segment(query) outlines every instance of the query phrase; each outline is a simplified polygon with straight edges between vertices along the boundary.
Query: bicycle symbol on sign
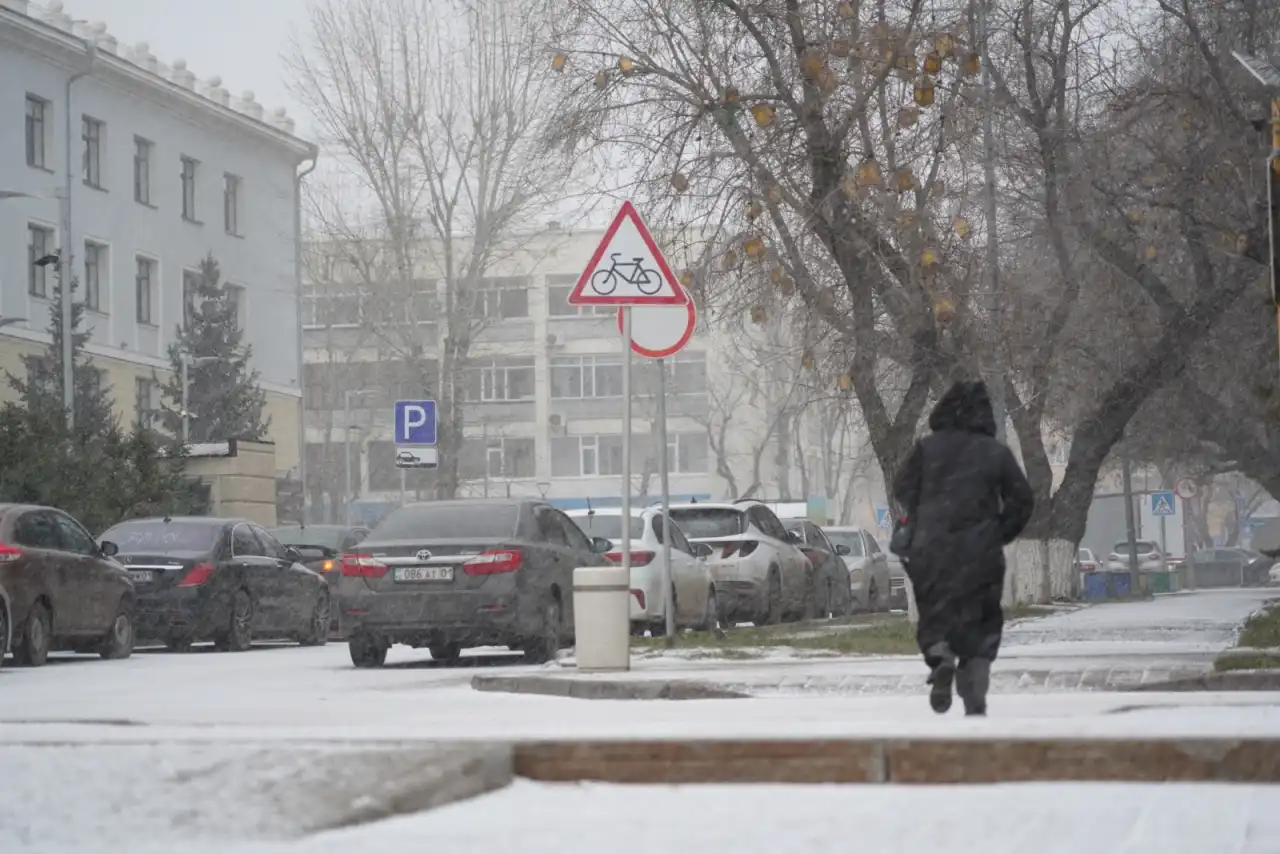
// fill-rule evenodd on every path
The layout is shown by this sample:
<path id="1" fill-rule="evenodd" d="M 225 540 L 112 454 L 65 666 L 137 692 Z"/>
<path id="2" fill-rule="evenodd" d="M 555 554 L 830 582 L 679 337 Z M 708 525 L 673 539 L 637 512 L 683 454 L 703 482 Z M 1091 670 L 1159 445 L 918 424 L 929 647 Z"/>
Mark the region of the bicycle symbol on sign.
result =
<path id="1" fill-rule="evenodd" d="M 657 294 L 662 289 L 662 275 L 656 270 L 643 268 L 642 263 L 645 259 L 637 256 L 630 263 L 619 263 L 620 253 L 611 253 L 611 263 L 609 268 L 596 271 L 592 276 L 590 282 L 593 291 L 601 296 L 608 296 L 616 290 L 619 280 L 637 287 L 643 295 L 650 296 Z"/>

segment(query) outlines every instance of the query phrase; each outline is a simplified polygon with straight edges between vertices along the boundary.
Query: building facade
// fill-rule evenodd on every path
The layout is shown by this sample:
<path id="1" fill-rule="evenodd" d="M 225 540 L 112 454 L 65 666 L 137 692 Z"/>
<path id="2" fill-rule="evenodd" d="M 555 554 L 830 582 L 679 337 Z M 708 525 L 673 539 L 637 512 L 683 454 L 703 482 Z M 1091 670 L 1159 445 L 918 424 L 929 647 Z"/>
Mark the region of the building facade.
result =
<path id="1" fill-rule="evenodd" d="M 444 282 L 426 275 L 416 285 L 425 307 L 393 323 L 362 287 L 340 281 L 312 281 L 303 295 L 309 495 L 313 518 L 339 516 L 344 493 L 353 496 L 355 517 L 373 515 L 400 501 L 402 472 L 395 468 L 391 415 L 394 399 L 434 399 L 440 382 L 453 382 L 462 406 L 466 438 L 459 460 L 460 496 L 542 495 L 565 507 L 618 503 L 621 492 L 623 350 L 616 308 L 581 308 L 568 305 L 568 295 L 604 233 L 598 230 L 570 232 L 553 226 L 504 252 L 478 284 L 474 309 L 479 318 L 466 364 L 452 379 L 438 376 L 438 352 L 449 331 L 436 307 L 444 301 Z M 684 498 L 721 494 L 708 448 L 707 335 L 701 329 L 681 352 L 668 360 L 668 456 L 671 494 Z M 655 498 L 660 494 L 656 448 L 656 363 L 633 355 L 633 495 Z M 432 496 L 430 474 L 405 472 L 406 497 Z M 401 354 L 416 346 L 425 360 L 408 367 Z"/>
<path id="2" fill-rule="evenodd" d="M 0 326 L 0 370 L 21 374 L 21 357 L 48 343 L 49 308 L 60 265 L 80 282 L 76 297 L 85 304 L 84 327 L 92 333 L 87 349 L 109 384 L 121 419 L 137 423 L 158 405 L 159 389 L 171 366 L 166 351 L 183 319 L 185 284 L 205 255 L 213 254 L 239 306 L 239 314 L 266 399 L 278 469 L 284 473 L 298 466 L 301 383 L 299 333 L 298 217 L 300 168 L 315 161 L 316 147 L 296 136 L 294 122 L 280 109 L 267 113 L 249 91 L 234 99 L 215 77 L 199 82 L 182 60 L 161 64 L 145 44 L 124 47 L 100 25 L 70 20 L 57 1 L 43 7 L 20 0 L 0 0 L 0 183 L 0 316 L 23 319 Z M 52 253 L 59 256 L 58 264 L 34 264 Z M 12 393 L 0 381 L 0 396 Z"/>

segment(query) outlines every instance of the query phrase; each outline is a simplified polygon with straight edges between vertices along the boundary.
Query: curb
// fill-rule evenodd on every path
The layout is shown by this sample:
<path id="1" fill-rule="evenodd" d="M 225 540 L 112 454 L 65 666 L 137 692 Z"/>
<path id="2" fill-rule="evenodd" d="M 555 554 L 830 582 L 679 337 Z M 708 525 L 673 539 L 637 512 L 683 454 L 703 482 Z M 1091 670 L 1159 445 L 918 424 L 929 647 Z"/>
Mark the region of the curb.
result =
<path id="1" fill-rule="evenodd" d="M 1239 670 L 1208 673 L 1200 676 L 1155 683 L 1149 683 L 1134 687 L 1129 690 L 1141 692 L 1236 691 L 1280 691 L 1280 669 L 1268 669 L 1264 670 Z"/>
<path id="2" fill-rule="evenodd" d="M 1172 739 L 1150 740 L 1089 739 L 896 739 L 534 742 L 514 746 L 515 775 L 538 781 L 668 784 L 717 783 L 854 783 L 953 784 L 1033 782 L 1205 782 L 1280 783 L 1280 739 Z"/>
<path id="3" fill-rule="evenodd" d="M 471 687 L 476 691 L 527 694 L 599 700 L 677 700 L 744 699 L 751 695 L 720 685 L 690 680 L 588 680 L 564 677 L 530 675 L 518 676 L 500 676 L 478 675 L 472 678 Z"/>

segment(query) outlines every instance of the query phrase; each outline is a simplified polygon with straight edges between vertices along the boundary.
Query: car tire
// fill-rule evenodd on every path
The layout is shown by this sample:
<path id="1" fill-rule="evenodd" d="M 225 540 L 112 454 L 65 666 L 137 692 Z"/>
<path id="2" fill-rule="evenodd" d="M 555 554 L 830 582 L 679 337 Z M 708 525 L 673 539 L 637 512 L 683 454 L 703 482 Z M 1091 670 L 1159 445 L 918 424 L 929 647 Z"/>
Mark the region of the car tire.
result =
<path id="1" fill-rule="evenodd" d="M 324 646 L 328 643 L 331 617 L 330 593 L 325 586 L 320 592 L 319 597 L 312 613 L 306 633 L 299 640 L 300 645 L 308 647 Z"/>
<path id="2" fill-rule="evenodd" d="M 767 577 L 767 588 L 765 610 L 761 621 L 762 625 L 777 625 L 781 623 L 783 618 L 783 611 L 782 592 L 780 576 L 775 568 L 771 568 Z"/>
<path id="3" fill-rule="evenodd" d="M 97 651 L 101 658 L 107 660 L 124 660 L 131 656 L 134 648 L 135 634 L 131 611 L 126 602 L 122 603 L 109 631 L 100 642 Z"/>
<path id="4" fill-rule="evenodd" d="M 461 644 L 456 642 L 443 643 L 429 646 L 430 653 L 433 660 L 443 662 L 456 662 L 460 657 L 462 649 Z"/>
<path id="5" fill-rule="evenodd" d="M 556 660 L 559 651 L 561 628 L 561 610 L 559 602 L 553 599 L 543 605 L 539 636 L 526 642 L 523 648 L 525 663 L 541 664 Z"/>
<path id="6" fill-rule="evenodd" d="M 220 651 L 238 652 L 248 650 L 252 641 L 252 629 L 253 607 L 252 600 L 247 591 L 241 588 L 233 594 L 228 616 L 227 628 L 215 635 L 214 642 L 215 648 Z"/>
<path id="7" fill-rule="evenodd" d="M 38 667 L 45 664 L 52 645 L 51 616 L 49 609 L 42 601 L 33 605 L 27 618 L 20 630 L 14 645 L 14 657 L 16 665 L 24 667 Z"/>
<path id="8" fill-rule="evenodd" d="M 358 668 L 379 668 L 385 664 L 389 645 L 381 639 L 365 633 L 358 633 L 351 636 L 348 642 L 349 654 L 353 665 Z"/>

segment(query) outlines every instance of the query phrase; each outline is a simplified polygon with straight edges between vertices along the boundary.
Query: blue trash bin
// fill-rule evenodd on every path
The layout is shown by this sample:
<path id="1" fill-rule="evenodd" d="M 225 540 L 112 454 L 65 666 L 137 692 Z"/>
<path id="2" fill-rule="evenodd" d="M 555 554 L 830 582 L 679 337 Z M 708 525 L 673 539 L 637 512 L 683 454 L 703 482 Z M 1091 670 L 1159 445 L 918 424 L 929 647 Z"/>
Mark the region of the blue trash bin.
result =
<path id="1" fill-rule="evenodd" d="M 1107 572 L 1096 572 L 1082 573 L 1083 583 L 1083 592 L 1085 600 L 1099 600 L 1108 598 L 1108 590 L 1109 582 Z"/>
<path id="2" fill-rule="evenodd" d="M 1130 597 L 1132 593 L 1131 578 L 1129 572 L 1109 572 L 1109 593 L 1112 598 L 1125 598 Z"/>

